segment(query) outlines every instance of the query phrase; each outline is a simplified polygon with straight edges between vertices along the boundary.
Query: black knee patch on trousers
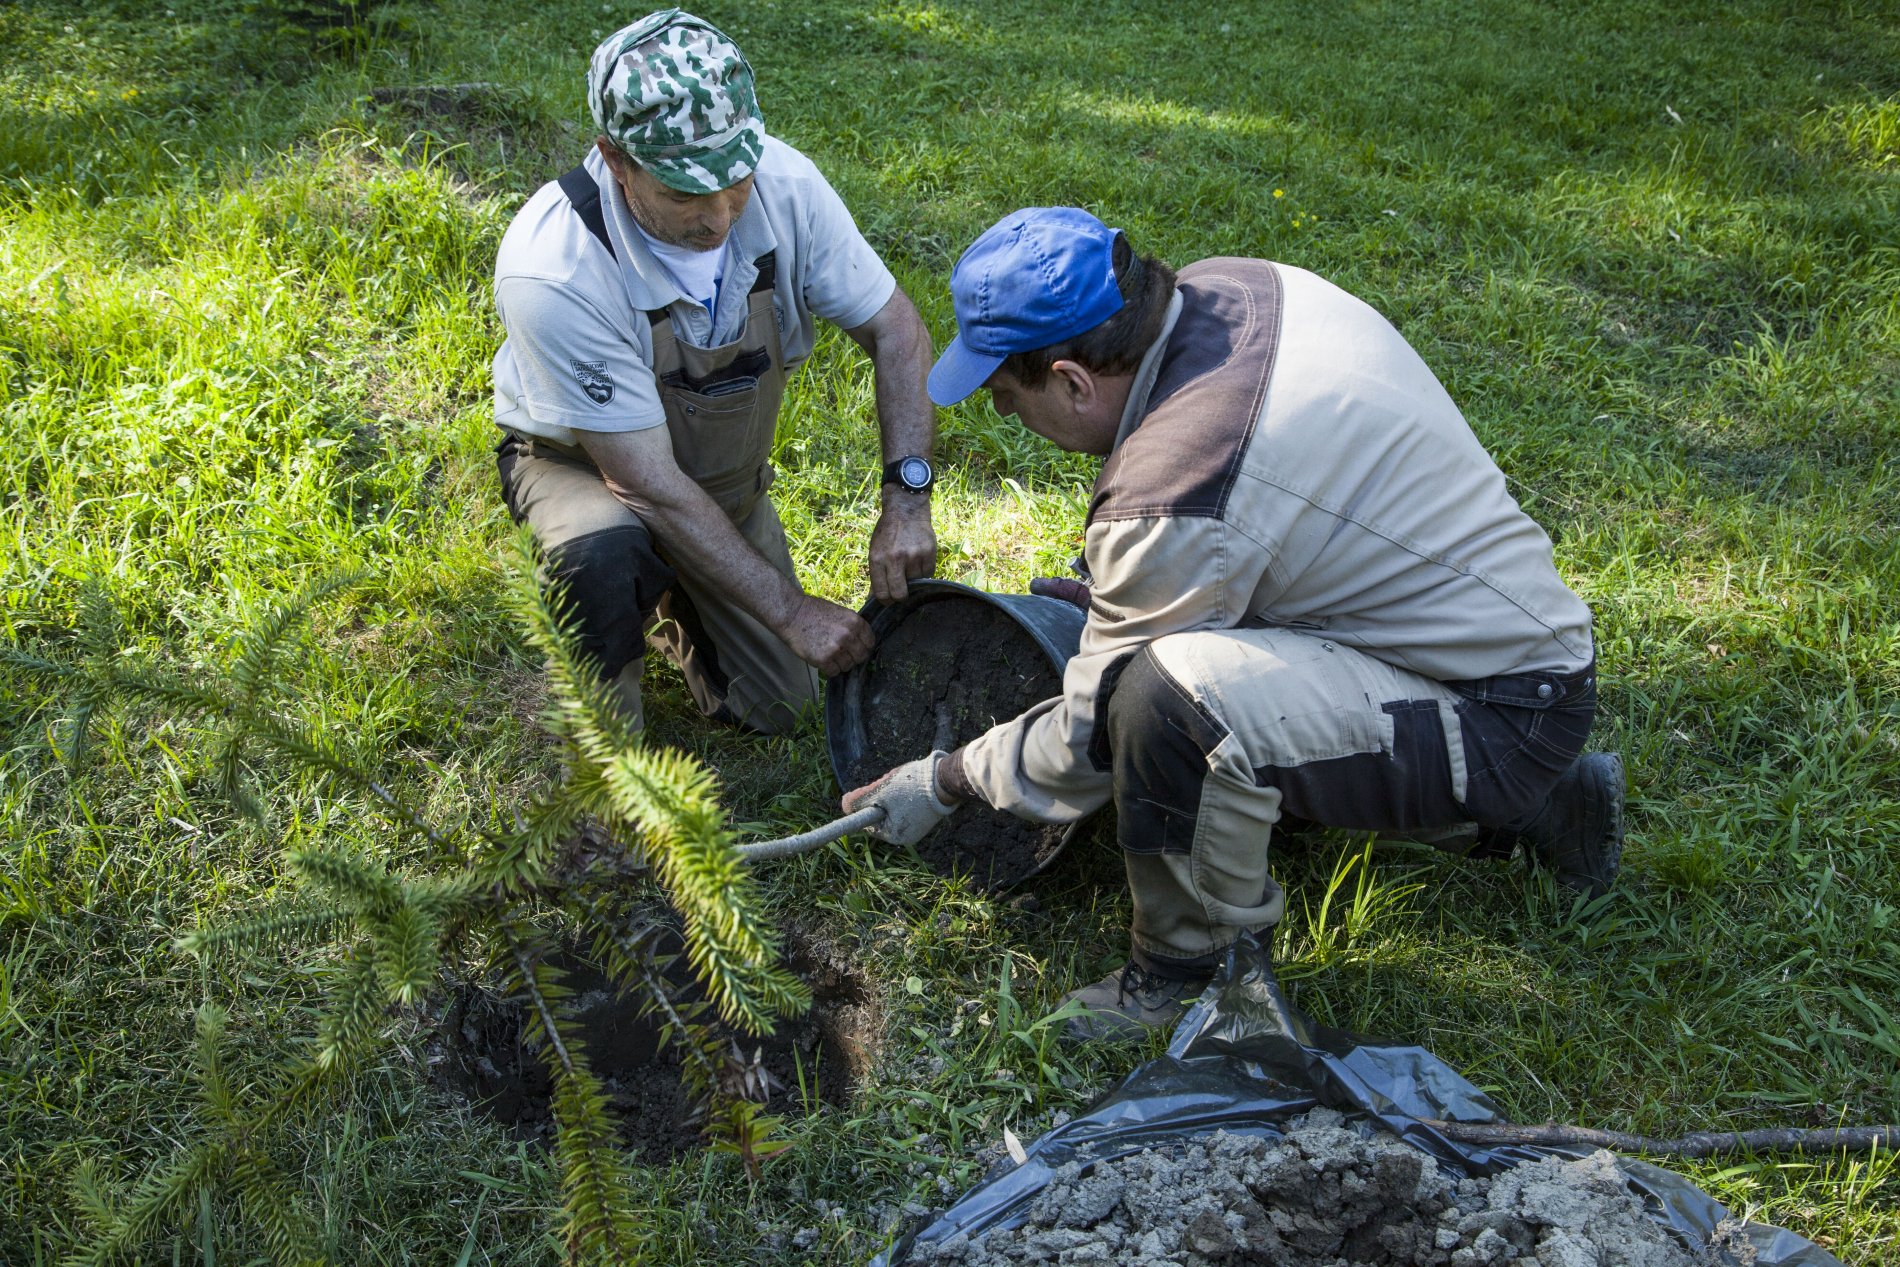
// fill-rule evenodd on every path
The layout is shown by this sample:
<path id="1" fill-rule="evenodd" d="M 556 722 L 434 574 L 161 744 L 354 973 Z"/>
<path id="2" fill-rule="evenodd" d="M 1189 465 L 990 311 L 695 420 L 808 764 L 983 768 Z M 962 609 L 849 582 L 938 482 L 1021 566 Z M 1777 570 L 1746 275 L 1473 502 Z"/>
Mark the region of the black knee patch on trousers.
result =
<path id="1" fill-rule="evenodd" d="M 1228 734 L 1145 649 L 1127 663 L 1107 704 L 1107 728 L 1120 842 L 1124 850 L 1136 854 L 1190 853 L 1204 784 L 1208 774 L 1208 755 Z"/>
<path id="2" fill-rule="evenodd" d="M 580 648 L 599 662 L 602 677 L 611 678 L 644 654 L 644 627 L 660 600 L 676 579 L 675 571 L 655 554 L 650 535 L 639 526 L 609 528 L 564 542 L 549 558 L 551 579 L 561 584 L 568 623 L 578 631 Z"/>

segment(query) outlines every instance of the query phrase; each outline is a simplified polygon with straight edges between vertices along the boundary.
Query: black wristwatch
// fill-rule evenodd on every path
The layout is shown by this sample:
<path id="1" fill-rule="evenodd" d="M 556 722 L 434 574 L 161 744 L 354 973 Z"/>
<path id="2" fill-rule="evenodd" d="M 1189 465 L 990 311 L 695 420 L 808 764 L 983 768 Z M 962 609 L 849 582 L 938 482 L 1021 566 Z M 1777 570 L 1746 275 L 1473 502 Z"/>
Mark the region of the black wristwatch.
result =
<path id="1" fill-rule="evenodd" d="M 927 491 L 933 486 L 935 479 L 934 467 L 928 459 L 914 455 L 900 458 L 886 464 L 883 469 L 883 484 L 895 483 L 907 491 L 919 493 Z"/>

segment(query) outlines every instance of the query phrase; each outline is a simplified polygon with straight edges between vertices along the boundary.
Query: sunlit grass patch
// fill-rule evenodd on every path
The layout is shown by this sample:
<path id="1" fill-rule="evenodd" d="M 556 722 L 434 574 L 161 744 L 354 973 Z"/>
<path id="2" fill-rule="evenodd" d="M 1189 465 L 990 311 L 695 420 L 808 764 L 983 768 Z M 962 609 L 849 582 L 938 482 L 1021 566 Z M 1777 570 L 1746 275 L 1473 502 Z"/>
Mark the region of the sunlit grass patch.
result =
<path id="1" fill-rule="evenodd" d="M 1884 100 L 1864 100 L 1831 105 L 1804 120 L 1804 138 L 1812 144 L 1838 146 L 1853 161 L 1874 169 L 1888 169 L 1900 163 L 1900 100 L 1890 96 Z"/>
<path id="2" fill-rule="evenodd" d="M 704 12 L 737 37 L 758 70 L 766 122 L 820 164 L 944 343 L 949 266 L 973 235 L 1014 205 L 1083 202 L 1177 265 L 1215 253 L 1265 254 L 1333 278 L 1390 317 L 1454 394 L 1595 613 L 1604 704 L 1597 740 L 1629 761 L 1632 823 L 1624 881 L 1611 903 L 1585 907 L 1518 871 L 1334 834 L 1273 845 L 1290 906 L 1279 944 L 1287 978 L 1319 1020 L 1432 1047 L 1519 1117 L 1658 1131 L 1900 1119 L 1900 702 L 1900 495 L 1890 454 L 1900 421 L 1900 232 L 1894 183 L 1896 31 L 1877 9 L 1739 4 L 1708 15 L 1634 3 L 1543 9 L 1462 3 L 1167 13 L 1113 2 L 1088 14 L 983 1 L 949 5 L 732 4 Z M 441 813 L 497 807 L 557 774 L 536 669 L 498 598 L 497 554 L 509 526 L 495 494 L 487 372 L 497 339 L 488 270 L 512 210 L 585 147 L 579 71 L 595 37 L 633 15 L 587 3 L 442 7 L 355 52 L 244 46 L 232 5 L 196 0 L 160 8 L 37 1 L 0 8 L 0 283 L 0 621 L 10 642 L 58 649 L 90 577 L 121 600 L 134 642 L 167 664 L 220 665 L 241 622 L 316 577 L 358 568 L 363 585 L 317 612 L 294 704 Z M 350 826 L 334 799 L 280 767 L 256 771 L 279 816 L 266 832 L 218 800 L 203 733 L 151 709 L 103 720 L 91 774 L 60 766 L 58 702 L 11 675 L 0 681 L 0 1260 L 51 1262 L 81 1243 L 84 1211 L 65 1179 L 86 1158 L 107 1188 L 144 1174 L 199 1113 L 184 1080 L 198 1004 L 225 1006 L 241 1074 L 298 1049 L 334 959 L 315 954 L 203 966 L 170 949 L 177 931 L 278 895 L 287 849 Z M 1020 892 L 985 896 L 874 843 L 851 839 L 762 873 L 775 912 L 820 922 L 855 955 L 886 1010 L 878 1075 L 845 1110 L 809 1118 L 755 1183 L 722 1158 L 642 1171 L 646 1217 L 668 1262 L 864 1261 L 921 1208 L 942 1204 L 997 1159 L 1006 1125 L 1025 1140 L 1114 1081 L 1141 1053 L 1057 1044 L 1055 1001 L 1121 962 L 1129 907 L 1113 842 L 1098 828 Z M 554 1262 L 545 1216 L 560 1199 L 548 1160 L 432 1087 L 426 1016 L 287 1156 L 337 1261 Z M 1094 469 L 997 418 L 981 395 L 941 415 L 936 516 L 944 574 L 999 590 L 1063 571 L 1077 550 Z M 807 587 L 843 603 L 862 601 L 879 463 L 870 371 L 850 340 L 829 332 L 789 388 L 774 488 Z M 1684 1168 L 1723 1200 L 1831 1245 L 1850 1263 L 1900 1263 L 1900 1205 L 1890 1156 L 1850 1160 L 1734 1159 Z M 785 834 L 836 812 L 821 725 L 769 741 L 703 725 L 674 672 L 650 671 L 653 734 L 715 769 L 741 834 Z M 260 1246 L 219 1211 L 155 1233 L 148 1258 L 240 1260 Z"/>

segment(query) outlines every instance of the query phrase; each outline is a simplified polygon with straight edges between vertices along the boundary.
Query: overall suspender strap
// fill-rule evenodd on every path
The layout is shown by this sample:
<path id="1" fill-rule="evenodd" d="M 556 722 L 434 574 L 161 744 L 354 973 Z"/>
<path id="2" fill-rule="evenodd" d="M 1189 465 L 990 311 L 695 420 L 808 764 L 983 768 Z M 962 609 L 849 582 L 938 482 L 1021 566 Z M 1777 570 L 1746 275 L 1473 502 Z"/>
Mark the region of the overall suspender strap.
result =
<path id="1" fill-rule="evenodd" d="M 591 234 L 606 250 L 611 258 L 618 259 L 613 244 L 608 234 L 598 184 L 582 164 L 564 173 L 557 182 L 571 207 Z M 667 315 L 664 309 L 645 312 L 650 326 L 666 319 Z"/>
<path id="2" fill-rule="evenodd" d="M 773 289 L 776 279 L 776 250 L 765 253 L 754 261 L 759 273 L 749 293 Z"/>
<path id="3" fill-rule="evenodd" d="M 611 258 L 616 253 L 608 235 L 598 187 L 594 178 L 582 165 L 571 169 L 559 178 L 558 183 L 576 213 L 593 236 L 607 251 Z"/>

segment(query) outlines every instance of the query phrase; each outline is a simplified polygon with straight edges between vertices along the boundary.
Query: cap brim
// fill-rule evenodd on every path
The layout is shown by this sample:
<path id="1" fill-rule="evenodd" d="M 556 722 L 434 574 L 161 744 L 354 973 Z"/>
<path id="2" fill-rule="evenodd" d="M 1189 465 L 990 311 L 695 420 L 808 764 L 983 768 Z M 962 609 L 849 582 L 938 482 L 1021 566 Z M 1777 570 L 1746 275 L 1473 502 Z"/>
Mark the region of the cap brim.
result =
<path id="1" fill-rule="evenodd" d="M 931 400 L 938 406 L 947 407 L 962 401 L 981 387 L 1005 360 L 1004 356 L 983 354 L 972 351 L 960 335 L 951 341 L 928 375 L 927 388 Z"/>
<path id="2" fill-rule="evenodd" d="M 667 187 L 686 194 L 707 195 L 732 187 L 754 173 L 762 159 L 765 134 L 760 120 L 753 116 L 727 130 L 717 144 L 694 143 L 654 145 L 626 137 L 615 142 L 643 168 Z"/>

